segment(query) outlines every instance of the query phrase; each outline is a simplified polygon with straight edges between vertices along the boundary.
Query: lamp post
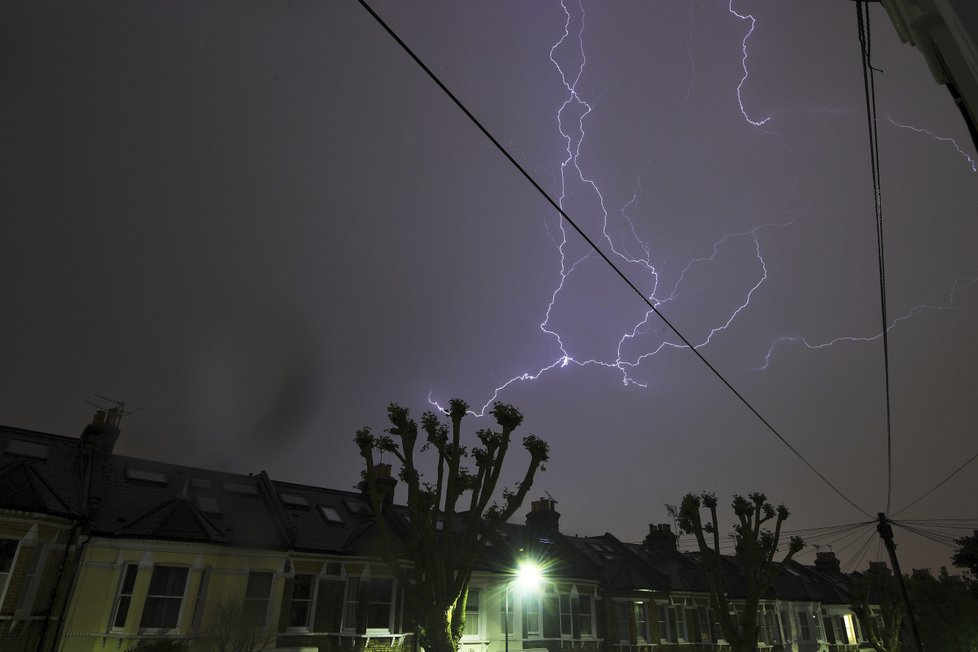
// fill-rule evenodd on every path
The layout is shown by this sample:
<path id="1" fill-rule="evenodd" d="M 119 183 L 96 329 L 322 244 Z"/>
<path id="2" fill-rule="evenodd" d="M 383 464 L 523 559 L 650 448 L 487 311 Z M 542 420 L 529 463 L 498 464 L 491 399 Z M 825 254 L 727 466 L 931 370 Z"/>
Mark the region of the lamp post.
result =
<path id="1" fill-rule="evenodd" d="M 511 584 L 515 584 L 522 594 L 532 593 L 538 590 L 543 580 L 540 566 L 528 560 L 523 560 L 518 565 L 512 579 L 506 582 L 504 593 L 504 652 L 509 652 L 509 638 L 510 634 L 509 627 L 510 611 L 509 596 Z"/>

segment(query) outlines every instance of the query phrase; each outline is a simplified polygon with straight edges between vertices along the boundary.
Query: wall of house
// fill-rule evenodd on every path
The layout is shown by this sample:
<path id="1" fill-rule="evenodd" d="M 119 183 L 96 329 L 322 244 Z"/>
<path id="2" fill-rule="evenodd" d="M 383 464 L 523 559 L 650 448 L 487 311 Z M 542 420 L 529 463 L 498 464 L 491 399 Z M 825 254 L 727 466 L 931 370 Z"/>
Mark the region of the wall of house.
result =
<path id="1" fill-rule="evenodd" d="M 0 544 L 6 552 L 5 562 L 0 565 L 0 652 L 21 652 L 25 650 L 51 650 L 55 647 L 57 622 L 74 569 L 75 557 L 70 543 L 76 531 L 72 522 L 66 519 L 1 510 L 0 515 Z"/>

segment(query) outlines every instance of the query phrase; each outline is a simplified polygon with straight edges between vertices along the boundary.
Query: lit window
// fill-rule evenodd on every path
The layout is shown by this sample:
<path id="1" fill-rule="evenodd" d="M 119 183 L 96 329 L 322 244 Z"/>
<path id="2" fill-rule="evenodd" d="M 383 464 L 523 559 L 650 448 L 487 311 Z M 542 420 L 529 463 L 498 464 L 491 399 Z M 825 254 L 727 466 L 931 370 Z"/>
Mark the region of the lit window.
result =
<path id="1" fill-rule="evenodd" d="M 328 506 L 320 505 L 319 510 L 325 521 L 332 523 L 342 523 L 343 521 L 337 509 Z"/>
<path id="2" fill-rule="evenodd" d="M 140 623 L 140 628 L 147 629 L 173 629 L 178 626 L 179 618 L 189 569 L 185 567 L 161 566 L 154 566 Z"/>
<path id="3" fill-rule="evenodd" d="M 125 627 L 129 609 L 131 604 L 132 595 L 138 568 L 136 564 L 126 564 L 121 575 L 119 589 L 117 595 L 113 616 L 111 621 L 113 629 L 121 629 Z"/>
<path id="4" fill-rule="evenodd" d="M 127 480 L 132 480 L 152 483 L 166 486 L 168 482 L 165 474 L 161 472 L 138 468 L 128 467 L 125 472 Z"/>
<path id="5" fill-rule="evenodd" d="M 288 621 L 288 627 L 295 628 L 308 628 L 312 611 L 312 606 L 314 598 L 315 582 L 316 576 L 309 574 L 296 574 L 293 581 Z"/>
<path id="6" fill-rule="evenodd" d="M 49 449 L 48 444 L 12 439 L 8 442 L 7 451 L 9 454 L 27 457 L 44 460 L 48 459 Z"/>
<path id="7" fill-rule="evenodd" d="M 250 627 L 262 627 L 266 626 L 266 621 L 273 579 L 273 574 L 269 572 L 253 571 L 249 572 L 243 608 L 243 616 L 245 624 Z"/>
<path id="8" fill-rule="evenodd" d="M 19 543 L 19 539 L 0 539 L 0 605 L 2 605 L 8 584 L 17 554 Z"/>

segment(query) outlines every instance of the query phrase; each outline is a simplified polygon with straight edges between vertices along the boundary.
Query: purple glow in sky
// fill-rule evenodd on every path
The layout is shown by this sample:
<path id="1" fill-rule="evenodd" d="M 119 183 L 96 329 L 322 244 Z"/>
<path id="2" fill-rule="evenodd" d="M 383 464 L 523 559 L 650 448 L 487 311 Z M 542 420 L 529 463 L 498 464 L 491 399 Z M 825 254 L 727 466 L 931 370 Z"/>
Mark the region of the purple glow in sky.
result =
<path id="1" fill-rule="evenodd" d="M 3 234 L 0 256 L 4 317 L 0 324 L 0 421 L 10 425 L 77 436 L 88 420 L 96 391 L 145 408 L 124 420 L 119 452 L 342 488 L 354 486 L 360 469 L 352 437 L 363 424 L 381 428 L 389 400 L 420 411 L 459 395 L 479 410 L 495 397 L 522 408 L 525 426 L 551 443 L 552 459 L 536 488 L 558 499 L 562 531 L 639 540 L 687 491 L 762 491 L 792 507 L 791 529 L 867 520 L 818 479 L 745 408 L 548 205 L 355 2 L 17 3 L 0 8 L 5 90 L 0 112 Z M 876 514 L 886 501 L 885 413 L 875 221 L 859 53 L 853 3 L 748 0 L 625 2 L 446 2 L 376 2 L 378 12 L 666 317 L 808 460 L 865 511 Z M 882 10 L 872 9 L 884 216 L 893 425 L 894 509 L 908 505 L 976 452 L 978 291 L 975 154 L 957 112 L 916 51 L 899 43 Z M 901 518 L 975 518 L 978 466 L 970 466 Z M 951 549 L 896 531 L 906 568 L 945 565 Z M 838 540 L 835 550 L 848 562 L 863 540 Z M 471 417 L 468 433 L 490 423 Z"/>

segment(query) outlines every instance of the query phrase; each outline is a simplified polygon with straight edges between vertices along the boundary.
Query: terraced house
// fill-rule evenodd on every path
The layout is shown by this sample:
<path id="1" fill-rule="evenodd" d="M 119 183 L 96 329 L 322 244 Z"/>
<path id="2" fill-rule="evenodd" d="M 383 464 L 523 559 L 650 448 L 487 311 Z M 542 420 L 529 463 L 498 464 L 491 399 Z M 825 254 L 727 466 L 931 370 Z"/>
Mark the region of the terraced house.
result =
<path id="1" fill-rule="evenodd" d="M 266 473 L 236 474 L 126 457 L 112 453 L 120 432 L 119 411 L 99 412 L 78 438 L 0 427 L 0 652 L 26 650 L 80 652 L 125 651 L 150 638 L 183 640 L 191 650 L 209 650 L 236 637 L 269 651 L 417 650 L 410 613 L 405 612 L 402 591 L 381 560 L 371 503 L 363 493 L 295 484 L 270 478 Z M 725 647 L 694 555 L 679 551 L 669 525 L 652 525 L 643 543 L 624 543 L 611 534 L 583 537 L 562 535 L 554 499 L 534 500 L 523 525 L 507 524 L 486 549 L 472 579 L 461 652 L 592 650 L 596 652 L 711 651 Z M 817 652 L 867 649 L 852 611 L 850 585 L 831 553 L 820 553 L 815 567 L 791 563 L 762 606 L 759 650 Z M 539 585 L 526 589 L 513 580 L 512 569 L 529 558 L 546 568 Z M 729 595 L 738 596 L 738 569 L 733 558 L 725 560 Z M 396 482 L 388 476 L 381 484 L 392 498 Z"/>

